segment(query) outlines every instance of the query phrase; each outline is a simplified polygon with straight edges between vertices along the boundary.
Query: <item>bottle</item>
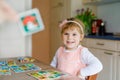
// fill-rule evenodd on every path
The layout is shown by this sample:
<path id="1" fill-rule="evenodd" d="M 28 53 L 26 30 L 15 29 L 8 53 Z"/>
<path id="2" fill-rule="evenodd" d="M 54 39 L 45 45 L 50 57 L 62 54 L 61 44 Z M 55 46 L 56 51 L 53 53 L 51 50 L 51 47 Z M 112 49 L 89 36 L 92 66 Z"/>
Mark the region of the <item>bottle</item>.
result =
<path id="1" fill-rule="evenodd" d="M 101 22 L 99 29 L 99 35 L 101 36 L 105 36 L 106 31 L 105 26 L 105 22 Z"/>
<path id="2" fill-rule="evenodd" d="M 92 27 L 91 31 L 92 35 L 96 35 L 97 27 L 97 22 L 98 21 L 94 20 L 92 21 L 92 25 L 91 29 Z"/>

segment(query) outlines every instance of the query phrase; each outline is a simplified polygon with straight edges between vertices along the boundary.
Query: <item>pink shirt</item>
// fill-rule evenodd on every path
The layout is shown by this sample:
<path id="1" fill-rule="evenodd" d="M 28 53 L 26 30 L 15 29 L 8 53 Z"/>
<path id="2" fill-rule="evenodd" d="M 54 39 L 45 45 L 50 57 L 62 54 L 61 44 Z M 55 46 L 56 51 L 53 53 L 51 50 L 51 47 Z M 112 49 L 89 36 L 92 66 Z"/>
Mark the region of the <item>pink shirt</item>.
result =
<path id="1" fill-rule="evenodd" d="M 58 50 L 58 56 L 57 54 L 58 59 L 57 57 L 58 61 L 58 63 L 57 68 L 63 72 L 66 72 L 70 74 L 75 76 L 79 75 L 79 73 L 81 69 L 81 68 L 85 67 L 85 64 L 81 62 L 83 61 L 80 60 L 81 55 L 82 54 L 80 54 L 82 49 L 84 48 L 82 47 L 76 49 L 78 50 L 70 52 L 66 52 L 64 51 L 64 47 L 60 47 Z"/>
<path id="2" fill-rule="evenodd" d="M 74 65 L 72 65 L 73 63 L 76 64 L 76 63 L 79 63 L 80 64 L 81 63 L 82 65 L 83 63 L 86 64 L 86 67 L 83 68 L 79 68 L 80 69 L 80 71 L 78 71 L 79 74 L 82 76 L 86 77 L 90 75 L 91 75 L 98 73 L 103 69 L 103 66 L 99 59 L 96 57 L 88 50 L 89 49 L 80 45 L 78 46 L 78 48 L 76 48 L 77 49 L 72 51 L 71 50 L 66 50 L 64 47 L 61 47 L 56 51 L 55 56 L 53 57 L 53 60 L 51 61 L 51 64 L 50 64 L 51 66 L 59 69 L 60 68 L 61 71 L 65 72 L 66 71 L 67 72 L 68 71 L 70 73 L 75 75 L 77 74 L 77 72 L 72 72 L 72 71 L 69 71 L 69 69 L 74 71 L 75 70 L 74 67 L 73 67 Z M 68 66 L 68 63 L 71 63 L 72 66 L 69 67 L 73 68 L 71 69 L 70 68 L 68 69 L 67 65 Z M 74 60 L 72 56 L 75 56 L 76 58 L 75 58 L 76 60 Z M 80 63 L 79 63 L 79 60 L 80 60 Z M 62 64 L 65 64 L 65 65 L 62 65 Z M 81 49 L 81 47 L 83 48 Z M 71 53 L 73 53 L 72 55 Z M 65 55 L 64 57 L 63 55 Z M 68 60 L 68 58 L 70 59 Z M 64 60 L 63 62 L 62 60 Z M 76 62 L 74 63 L 74 61 Z M 78 69 L 76 70 L 77 71 Z M 62 52 L 64 52 L 62 53 Z M 79 55 L 77 56 L 77 55 Z M 59 59 L 59 58 L 61 58 Z M 62 58 L 64 58 L 62 59 Z M 74 53 L 75 52 L 75 53 Z M 70 58 L 71 57 L 71 58 Z M 58 61 L 59 60 L 59 61 Z M 60 63 L 59 63 L 60 62 Z M 59 64 L 59 65 L 58 65 Z"/>

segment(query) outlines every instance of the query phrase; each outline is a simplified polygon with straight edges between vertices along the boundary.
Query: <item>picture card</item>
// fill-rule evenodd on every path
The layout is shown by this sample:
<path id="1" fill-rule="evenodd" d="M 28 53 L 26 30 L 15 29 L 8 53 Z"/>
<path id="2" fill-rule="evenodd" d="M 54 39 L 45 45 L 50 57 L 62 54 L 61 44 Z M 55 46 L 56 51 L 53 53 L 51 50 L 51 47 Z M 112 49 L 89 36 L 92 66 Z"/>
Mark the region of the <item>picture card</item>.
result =
<path id="1" fill-rule="evenodd" d="M 19 15 L 20 19 L 19 25 L 21 30 L 24 35 L 32 35 L 33 34 L 41 31 L 44 30 L 44 26 L 42 18 L 40 13 L 38 9 L 36 8 L 20 13 Z"/>
<path id="2" fill-rule="evenodd" d="M 59 72 L 60 71 L 50 70 L 40 70 L 40 71 L 28 73 L 28 75 L 33 77 L 39 80 L 54 80 L 58 79 L 63 76 L 65 76 L 63 77 L 67 76 L 67 74 Z"/>

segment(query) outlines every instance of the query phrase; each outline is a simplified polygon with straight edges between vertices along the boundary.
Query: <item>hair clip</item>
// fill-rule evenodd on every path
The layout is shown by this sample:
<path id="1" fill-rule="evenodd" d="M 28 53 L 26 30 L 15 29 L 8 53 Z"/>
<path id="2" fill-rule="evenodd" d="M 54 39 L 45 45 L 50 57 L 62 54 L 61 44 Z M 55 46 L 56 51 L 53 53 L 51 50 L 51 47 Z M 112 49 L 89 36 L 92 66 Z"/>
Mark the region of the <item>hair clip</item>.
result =
<path id="1" fill-rule="evenodd" d="M 66 19 L 64 20 L 60 23 L 59 28 L 63 28 L 61 27 L 68 22 L 67 21 Z"/>

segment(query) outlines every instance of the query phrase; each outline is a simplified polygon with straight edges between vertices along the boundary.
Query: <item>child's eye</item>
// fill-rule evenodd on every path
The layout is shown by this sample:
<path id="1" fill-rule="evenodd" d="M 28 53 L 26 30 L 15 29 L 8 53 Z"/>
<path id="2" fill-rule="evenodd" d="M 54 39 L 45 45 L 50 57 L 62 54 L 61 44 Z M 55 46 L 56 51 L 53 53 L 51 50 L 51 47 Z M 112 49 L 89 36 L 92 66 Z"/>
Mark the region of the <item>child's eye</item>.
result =
<path id="1" fill-rule="evenodd" d="M 73 34 L 73 36 L 76 36 L 78 34 Z"/>
<path id="2" fill-rule="evenodd" d="M 64 35 L 68 35 L 68 33 L 64 33 Z"/>

